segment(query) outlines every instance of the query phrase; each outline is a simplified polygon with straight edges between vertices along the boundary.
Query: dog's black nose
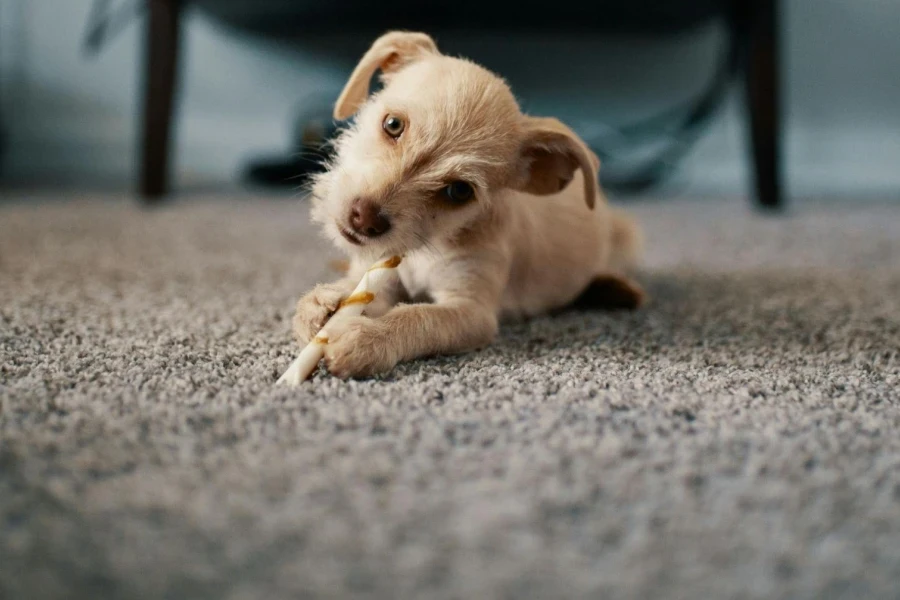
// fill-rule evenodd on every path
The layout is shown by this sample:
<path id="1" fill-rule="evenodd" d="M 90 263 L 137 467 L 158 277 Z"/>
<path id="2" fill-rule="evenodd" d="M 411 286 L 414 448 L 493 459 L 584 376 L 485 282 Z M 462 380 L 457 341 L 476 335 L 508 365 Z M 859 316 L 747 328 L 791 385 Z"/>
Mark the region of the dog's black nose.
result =
<path id="1" fill-rule="evenodd" d="M 370 237 L 377 237 L 382 235 L 390 230 L 391 224 L 389 220 L 381 211 L 381 207 L 370 200 L 359 198 L 354 201 L 352 206 L 349 220 L 352 228 L 356 233 Z"/>

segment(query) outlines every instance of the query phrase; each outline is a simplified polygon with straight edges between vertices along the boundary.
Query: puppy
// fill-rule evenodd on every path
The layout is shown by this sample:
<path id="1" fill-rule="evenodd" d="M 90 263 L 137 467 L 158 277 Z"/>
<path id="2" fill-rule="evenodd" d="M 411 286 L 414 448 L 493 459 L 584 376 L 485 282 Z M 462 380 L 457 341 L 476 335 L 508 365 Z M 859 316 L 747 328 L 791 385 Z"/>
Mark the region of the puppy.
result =
<path id="1" fill-rule="evenodd" d="M 370 263 L 385 255 L 404 254 L 398 285 L 364 316 L 331 328 L 325 358 L 329 372 L 340 377 L 362 377 L 389 371 L 399 362 L 429 355 L 466 352 L 489 344 L 498 332 L 498 320 L 528 317 L 564 307 L 580 297 L 600 306 L 636 308 L 643 301 L 643 291 L 621 273 L 636 261 L 640 235 L 631 221 L 609 208 L 597 185 L 598 160 L 581 139 L 559 120 L 524 115 L 503 79 L 468 60 L 442 55 L 429 35 L 393 31 L 379 38 L 358 64 L 337 101 L 333 115 L 340 120 L 356 115 L 354 123 L 335 140 L 335 155 L 328 167 L 311 185 L 312 218 L 351 259 L 346 278 L 316 287 L 299 301 L 293 323 L 294 334 L 302 344 L 313 337 L 352 290 Z M 380 70 L 384 88 L 370 96 L 370 80 Z"/>

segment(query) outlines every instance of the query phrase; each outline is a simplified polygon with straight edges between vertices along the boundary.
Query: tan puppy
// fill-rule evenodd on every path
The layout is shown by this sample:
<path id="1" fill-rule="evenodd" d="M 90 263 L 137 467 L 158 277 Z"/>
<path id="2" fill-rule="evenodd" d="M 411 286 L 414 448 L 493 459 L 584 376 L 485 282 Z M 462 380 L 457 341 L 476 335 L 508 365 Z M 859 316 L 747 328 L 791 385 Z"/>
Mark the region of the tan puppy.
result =
<path id="1" fill-rule="evenodd" d="M 399 285 L 387 302 L 331 331 L 325 359 L 330 372 L 340 377 L 366 376 L 389 371 L 397 362 L 427 355 L 464 352 L 489 344 L 497 333 L 498 319 L 527 317 L 566 306 L 581 296 L 599 305 L 636 308 L 643 300 L 641 288 L 620 275 L 636 258 L 639 237 L 634 224 L 608 207 L 597 184 L 598 159 L 572 131 L 556 119 L 524 116 L 503 79 L 467 60 L 441 55 L 432 39 L 423 33 L 391 32 L 378 39 L 356 67 L 335 106 L 334 117 L 344 120 L 356 114 L 355 122 L 337 139 L 335 160 L 312 184 L 313 219 L 351 258 L 346 279 L 316 287 L 299 301 L 292 328 L 303 344 L 313 337 L 375 259 L 387 254 L 405 254 Z M 370 80 L 380 69 L 384 89 L 369 96 Z M 396 301 L 420 302 L 393 306 Z"/>

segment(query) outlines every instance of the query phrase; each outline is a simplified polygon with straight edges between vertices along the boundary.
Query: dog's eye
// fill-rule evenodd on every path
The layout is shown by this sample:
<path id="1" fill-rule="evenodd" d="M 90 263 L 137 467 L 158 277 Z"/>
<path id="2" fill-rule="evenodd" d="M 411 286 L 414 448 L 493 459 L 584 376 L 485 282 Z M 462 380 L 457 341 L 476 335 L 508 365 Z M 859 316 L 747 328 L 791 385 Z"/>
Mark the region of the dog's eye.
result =
<path id="1" fill-rule="evenodd" d="M 406 126 L 402 118 L 389 114 L 384 119 L 382 125 L 384 131 L 391 137 L 395 139 L 399 137 L 403 132 Z"/>
<path id="2" fill-rule="evenodd" d="M 447 185 L 443 190 L 444 195 L 452 204 L 463 204 L 471 200 L 474 196 L 474 189 L 470 184 L 463 181 L 455 181 Z"/>

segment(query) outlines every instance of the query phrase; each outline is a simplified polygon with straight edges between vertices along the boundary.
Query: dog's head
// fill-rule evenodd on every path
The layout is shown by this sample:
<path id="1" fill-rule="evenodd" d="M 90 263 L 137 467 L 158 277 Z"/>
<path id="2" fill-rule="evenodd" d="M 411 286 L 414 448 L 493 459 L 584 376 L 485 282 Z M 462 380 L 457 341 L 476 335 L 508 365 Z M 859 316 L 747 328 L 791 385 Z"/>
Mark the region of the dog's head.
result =
<path id="1" fill-rule="evenodd" d="M 487 214 L 497 193 L 509 188 L 536 194 L 553 194 L 564 188 L 579 168 L 583 171 L 585 201 L 592 207 L 596 196 L 597 158 L 571 130 L 557 120 L 523 116 L 508 86 L 500 77 L 469 61 L 440 54 L 432 38 L 422 33 L 391 32 L 378 39 L 357 65 L 335 106 L 334 117 L 341 120 L 356 115 L 355 122 L 335 140 L 335 156 L 326 172 L 317 177 L 312 188 L 313 217 L 337 243 L 352 252 L 364 252 L 374 255 L 407 252 L 453 236 Z M 379 69 L 384 85 L 379 92 L 369 95 L 370 80 Z"/>

